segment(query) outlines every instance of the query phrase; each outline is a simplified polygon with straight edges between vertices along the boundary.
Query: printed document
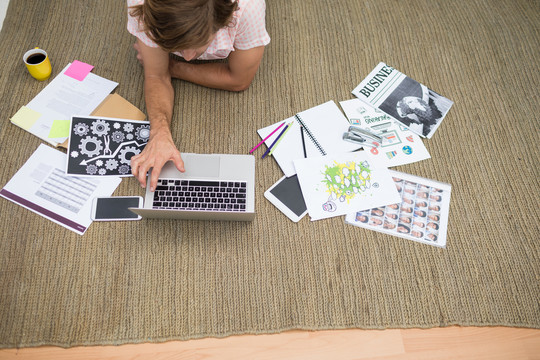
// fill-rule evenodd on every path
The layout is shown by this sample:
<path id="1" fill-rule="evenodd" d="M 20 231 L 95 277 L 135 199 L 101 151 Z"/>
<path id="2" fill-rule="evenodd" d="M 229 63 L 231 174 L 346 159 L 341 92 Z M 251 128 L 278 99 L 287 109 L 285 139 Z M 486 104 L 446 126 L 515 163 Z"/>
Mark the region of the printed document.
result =
<path id="1" fill-rule="evenodd" d="M 53 125 L 57 120 L 70 120 L 73 115 L 89 115 L 119 84 L 89 72 L 83 81 L 78 80 L 65 74 L 66 70 L 70 67 L 70 63 L 32 100 L 24 106 L 11 118 L 11 122 L 54 146 L 65 141 L 67 136 L 56 137 Z"/>
<path id="2" fill-rule="evenodd" d="M 104 197 L 111 196 L 122 180 L 118 177 L 96 178 L 83 178 L 66 175 L 66 154 L 42 143 L 34 153 L 5 186 L 0 192 L 1 196 L 20 205 L 81 235 L 85 232 L 92 222 L 91 218 L 92 202 L 94 198 L 99 196 Z"/>

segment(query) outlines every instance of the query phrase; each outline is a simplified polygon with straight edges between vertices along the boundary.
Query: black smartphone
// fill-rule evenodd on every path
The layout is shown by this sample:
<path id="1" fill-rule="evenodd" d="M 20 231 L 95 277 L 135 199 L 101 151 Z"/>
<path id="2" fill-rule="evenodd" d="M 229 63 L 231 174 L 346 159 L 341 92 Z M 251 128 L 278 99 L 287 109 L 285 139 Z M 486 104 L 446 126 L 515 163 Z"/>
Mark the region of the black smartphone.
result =
<path id="1" fill-rule="evenodd" d="M 143 200 L 141 196 L 127 196 L 125 197 L 98 197 L 94 199 L 92 210 L 92 220 L 97 221 L 115 221 L 136 220 L 140 220 L 142 217 L 134 213 L 127 208 L 132 207 L 143 207 Z"/>

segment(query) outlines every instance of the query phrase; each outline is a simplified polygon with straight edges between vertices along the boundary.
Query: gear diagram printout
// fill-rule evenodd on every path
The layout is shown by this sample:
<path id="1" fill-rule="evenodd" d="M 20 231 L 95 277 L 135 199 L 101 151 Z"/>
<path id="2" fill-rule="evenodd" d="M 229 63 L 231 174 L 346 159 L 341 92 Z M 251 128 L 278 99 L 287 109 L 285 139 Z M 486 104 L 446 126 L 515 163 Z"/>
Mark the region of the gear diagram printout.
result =
<path id="1" fill-rule="evenodd" d="M 129 120 L 86 116 L 73 116 L 71 120 L 66 173 L 70 175 L 85 176 L 131 176 L 131 157 L 140 153 L 144 148 L 149 139 L 150 133 L 150 123 L 146 121 Z"/>

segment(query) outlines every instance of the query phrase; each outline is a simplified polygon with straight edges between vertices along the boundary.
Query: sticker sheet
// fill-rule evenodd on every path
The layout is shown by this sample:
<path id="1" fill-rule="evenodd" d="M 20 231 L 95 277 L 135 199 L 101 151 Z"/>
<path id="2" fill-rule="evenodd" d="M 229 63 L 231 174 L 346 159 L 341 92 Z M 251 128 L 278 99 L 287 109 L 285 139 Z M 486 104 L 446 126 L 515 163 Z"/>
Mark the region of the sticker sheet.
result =
<path id="1" fill-rule="evenodd" d="M 391 204 L 399 202 L 400 198 L 388 169 L 378 163 L 372 155 L 365 151 L 300 159 L 294 161 L 301 189 L 311 220 L 317 220 L 346 214 L 356 210 Z"/>
<path id="2" fill-rule="evenodd" d="M 402 200 L 398 203 L 364 210 L 351 213 L 346 216 L 346 222 L 353 225 L 428 244 L 441 247 L 446 247 L 446 236 L 447 230 L 451 189 L 451 185 L 395 171 L 390 171 L 396 188 Z"/>
<path id="3" fill-rule="evenodd" d="M 132 176 L 130 163 L 131 157 L 140 153 L 144 148 L 149 139 L 150 133 L 150 123 L 146 121 L 126 120 L 109 118 L 84 116 L 74 116 L 71 121 L 66 173 L 70 175 L 89 176 Z"/>

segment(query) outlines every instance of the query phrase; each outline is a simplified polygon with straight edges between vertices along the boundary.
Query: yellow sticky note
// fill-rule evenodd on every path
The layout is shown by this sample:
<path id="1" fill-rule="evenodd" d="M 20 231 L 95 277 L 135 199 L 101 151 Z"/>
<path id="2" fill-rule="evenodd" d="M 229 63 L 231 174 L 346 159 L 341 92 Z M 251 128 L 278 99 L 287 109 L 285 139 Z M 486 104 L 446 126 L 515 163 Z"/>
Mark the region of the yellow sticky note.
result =
<path id="1" fill-rule="evenodd" d="M 67 137 L 69 136 L 70 126 L 70 120 L 54 120 L 49 133 L 48 138 L 60 138 Z"/>
<path id="2" fill-rule="evenodd" d="M 17 125 L 26 130 L 29 130 L 41 116 L 40 113 L 25 106 L 22 106 L 17 112 L 11 119 L 11 122 L 16 125 Z"/>

